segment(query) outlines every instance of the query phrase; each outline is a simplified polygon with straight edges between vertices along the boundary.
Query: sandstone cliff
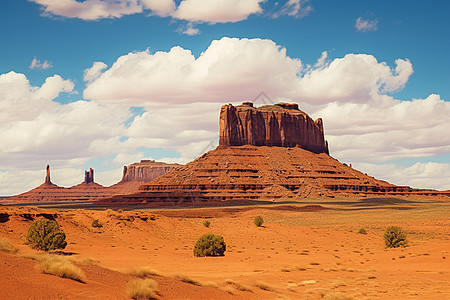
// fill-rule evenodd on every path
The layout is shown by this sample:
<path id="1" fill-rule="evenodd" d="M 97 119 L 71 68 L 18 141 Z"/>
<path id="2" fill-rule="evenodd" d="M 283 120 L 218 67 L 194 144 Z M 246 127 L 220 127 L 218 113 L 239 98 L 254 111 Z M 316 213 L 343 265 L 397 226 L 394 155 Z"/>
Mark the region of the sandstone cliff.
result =
<path id="1" fill-rule="evenodd" d="M 179 166 L 178 164 L 169 164 L 162 162 L 156 162 L 153 160 L 141 160 L 141 162 L 132 164 L 128 166 L 124 166 L 123 172 L 123 176 L 121 182 L 127 182 L 134 181 L 143 182 L 147 182 L 167 173 L 173 169 Z"/>
<path id="2" fill-rule="evenodd" d="M 298 109 L 298 104 L 279 103 L 274 105 L 268 105 L 256 108 L 249 102 L 244 102 L 243 104 L 236 107 L 230 104 L 222 106 L 220 114 L 220 135 L 219 146 L 222 147 L 247 145 L 262 146 L 270 146 L 293 147 L 298 146 L 306 150 L 316 153 L 329 153 L 327 143 L 324 137 L 323 122 L 320 118 L 315 121 L 302 111 Z"/>

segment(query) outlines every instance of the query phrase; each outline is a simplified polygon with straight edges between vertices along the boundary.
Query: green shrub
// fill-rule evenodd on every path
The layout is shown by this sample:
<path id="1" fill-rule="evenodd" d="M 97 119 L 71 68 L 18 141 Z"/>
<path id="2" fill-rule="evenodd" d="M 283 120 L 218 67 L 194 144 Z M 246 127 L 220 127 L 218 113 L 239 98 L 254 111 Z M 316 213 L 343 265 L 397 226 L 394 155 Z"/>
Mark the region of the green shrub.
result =
<path id="1" fill-rule="evenodd" d="M 27 234 L 27 241 L 31 248 L 46 251 L 58 249 L 64 249 L 68 243 L 65 241 L 66 237 L 65 232 L 60 231 L 58 223 L 56 221 L 43 218 L 31 223 Z"/>
<path id="2" fill-rule="evenodd" d="M 257 227 L 260 227 L 264 222 L 263 218 L 261 216 L 257 216 L 256 218 L 255 216 L 254 222 Z"/>
<path id="3" fill-rule="evenodd" d="M 393 248 L 402 247 L 406 245 L 407 244 L 406 237 L 406 233 L 400 227 L 396 226 L 391 226 L 386 229 L 386 230 L 384 234 L 384 238 L 386 247 L 389 248 Z"/>
<path id="4" fill-rule="evenodd" d="M 203 222 L 203 225 L 208 228 L 209 228 L 210 224 L 210 221 L 207 220 Z"/>
<path id="5" fill-rule="evenodd" d="M 214 235 L 209 233 L 201 236 L 197 241 L 194 246 L 194 256 L 200 257 L 209 256 L 223 256 L 226 249 L 226 245 L 222 236 Z"/>
<path id="6" fill-rule="evenodd" d="M 96 219 L 92 221 L 92 227 L 96 228 L 100 228 L 104 226 L 98 221 L 100 220 Z"/>
<path id="7" fill-rule="evenodd" d="M 358 232 L 359 234 L 363 234 L 366 235 L 367 233 L 367 232 L 364 228 L 360 228 Z"/>

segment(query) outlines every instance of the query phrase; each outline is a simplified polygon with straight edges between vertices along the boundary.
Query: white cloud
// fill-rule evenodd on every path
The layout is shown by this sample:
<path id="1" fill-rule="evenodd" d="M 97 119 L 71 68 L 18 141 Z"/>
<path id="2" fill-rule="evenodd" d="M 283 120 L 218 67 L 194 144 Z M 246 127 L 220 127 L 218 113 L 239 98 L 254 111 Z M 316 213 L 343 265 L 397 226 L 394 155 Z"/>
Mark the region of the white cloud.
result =
<path id="1" fill-rule="evenodd" d="M 307 16 L 311 13 L 313 9 L 311 5 L 307 4 L 310 0 L 288 0 L 281 8 L 280 10 L 272 14 L 272 17 L 277 18 L 284 15 L 290 16 L 298 18 L 302 18 Z"/>
<path id="2" fill-rule="evenodd" d="M 47 16 L 53 15 L 86 20 L 96 20 L 106 18 L 118 18 L 127 15 L 149 11 L 151 15 L 157 15 L 163 17 L 170 16 L 176 19 L 186 20 L 192 22 L 220 23 L 227 22 L 237 22 L 245 19 L 250 15 L 262 12 L 260 5 L 265 0 L 182 0 L 176 8 L 175 0 L 86 0 L 82 2 L 74 0 L 29 0 L 42 6 L 43 14 Z"/>
<path id="3" fill-rule="evenodd" d="M 223 23 L 228 22 L 237 22 L 245 19 L 252 14 L 261 13 L 262 11 L 260 4 L 264 0 L 185 0 L 180 2 L 179 6 L 172 16 L 178 19 L 187 20 L 191 22 Z"/>
<path id="4" fill-rule="evenodd" d="M 360 17 L 356 20 L 355 27 L 359 32 L 376 31 L 377 29 L 378 19 L 370 20 L 366 20 L 361 17 Z"/>
<path id="5" fill-rule="evenodd" d="M 84 81 L 86 81 L 90 82 L 98 78 L 101 74 L 103 70 L 107 68 L 107 66 L 105 63 L 97 61 L 98 62 L 94 62 L 91 68 L 85 70 L 84 73 Z"/>
<path id="6" fill-rule="evenodd" d="M 42 62 L 38 59 L 35 57 L 34 57 L 29 67 L 31 69 L 42 69 L 42 70 L 51 68 L 53 67 L 51 63 L 46 60 L 45 60 Z"/>
<path id="7" fill-rule="evenodd" d="M 119 18 L 123 16 L 142 12 L 142 7 L 137 0 L 86 0 L 81 2 L 74 0 L 28 0 L 41 5 L 44 15 L 49 16 L 53 15 L 71 18 L 77 18 L 85 20 L 96 20 L 104 18 Z"/>
<path id="8" fill-rule="evenodd" d="M 402 166 L 394 164 L 375 164 L 361 163 L 355 164 L 352 166 L 377 178 L 382 179 L 394 184 L 410 186 L 414 188 L 434 189 L 443 190 L 450 190 L 450 184 L 447 179 L 450 178 L 450 163 L 444 163 L 426 162 L 428 163 L 417 162 L 410 166 Z"/>
<path id="9" fill-rule="evenodd" d="M 176 30 L 180 33 L 186 34 L 190 36 L 196 35 L 200 33 L 200 31 L 199 29 L 194 27 L 193 23 L 189 22 L 186 26 L 180 26 L 178 30 Z"/>

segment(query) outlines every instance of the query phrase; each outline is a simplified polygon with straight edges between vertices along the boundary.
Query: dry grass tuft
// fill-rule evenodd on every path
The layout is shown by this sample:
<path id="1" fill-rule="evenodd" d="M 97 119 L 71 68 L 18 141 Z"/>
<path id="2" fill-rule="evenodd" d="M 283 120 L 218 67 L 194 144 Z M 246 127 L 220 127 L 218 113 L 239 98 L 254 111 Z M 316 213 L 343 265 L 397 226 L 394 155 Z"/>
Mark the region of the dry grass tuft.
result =
<path id="1" fill-rule="evenodd" d="M 324 300 L 352 300 L 353 298 L 349 296 L 345 295 L 341 293 L 331 293 L 329 294 L 325 294 L 323 297 Z"/>
<path id="2" fill-rule="evenodd" d="M 219 286 L 214 282 L 204 282 L 200 284 L 204 287 L 209 287 L 216 288 Z"/>
<path id="3" fill-rule="evenodd" d="M 156 281 L 151 279 L 145 279 L 141 280 L 136 280 L 130 281 L 127 285 L 127 291 L 128 297 L 132 298 L 133 299 L 156 299 L 156 298 L 158 294 L 158 285 Z"/>
<path id="4" fill-rule="evenodd" d="M 268 291 L 275 291 L 275 288 L 271 285 L 263 281 L 256 281 L 255 284 L 255 286 L 263 290 Z"/>
<path id="5" fill-rule="evenodd" d="M 174 276 L 174 278 L 186 283 L 192 284 L 194 285 L 201 286 L 202 284 L 198 281 L 186 275 L 182 274 L 178 274 Z"/>
<path id="6" fill-rule="evenodd" d="M 134 269 L 128 272 L 130 275 L 142 278 L 153 275 L 154 276 L 162 276 L 160 272 L 150 267 L 144 266 L 146 267 L 142 267 L 135 269 Z"/>
<path id="7" fill-rule="evenodd" d="M 39 270 L 43 273 L 57 276 L 62 278 L 66 278 L 70 279 L 84 283 L 86 282 L 86 277 L 82 270 L 71 263 L 68 259 L 54 255 L 46 254 L 41 255 L 36 255 L 35 258 L 37 261 Z"/>
<path id="8" fill-rule="evenodd" d="M 100 261 L 96 259 L 92 258 L 86 258 L 78 262 L 81 264 L 86 265 L 99 265 L 100 263 Z"/>
<path id="9" fill-rule="evenodd" d="M 246 291 L 253 292 L 250 288 L 245 285 L 242 284 L 238 282 L 228 279 L 227 281 L 226 279 L 226 284 L 229 284 L 233 286 L 238 290 L 242 291 Z"/>
<path id="10" fill-rule="evenodd" d="M 19 250 L 19 249 L 11 245 L 7 240 L 1 239 L 0 240 L 0 251 L 9 253 L 16 254 Z"/>
<path id="11" fill-rule="evenodd" d="M 231 286 L 228 286 L 223 289 L 223 290 L 228 293 L 232 295 L 235 295 L 236 294 L 236 290 Z"/>

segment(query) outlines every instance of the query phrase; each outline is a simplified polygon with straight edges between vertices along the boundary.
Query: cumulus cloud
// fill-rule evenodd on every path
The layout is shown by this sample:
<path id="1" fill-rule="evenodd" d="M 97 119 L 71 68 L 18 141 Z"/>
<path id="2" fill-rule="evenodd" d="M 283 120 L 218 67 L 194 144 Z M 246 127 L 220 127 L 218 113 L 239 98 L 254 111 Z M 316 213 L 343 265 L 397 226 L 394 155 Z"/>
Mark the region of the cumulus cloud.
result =
<path id="1" fill-rule="evenodd" d="M 393 92 L 402 88 L 413 71 L 411 63 L 406 59 L 397 59 L 394 70 L 385 63 L 379 63 L 373 55 L 350 54 L 326 64 L 327 52 L 323 53 L 315 68 L 306 68 L 299 59 L 287 56 L 285 49 L 270 40 L 254 39 L 223 38 L 215 41 L 197 58 L 188 50 L 177 46 L 166 52 L 157 52 L 153 54 L 148 51 L 130 53 L 118 58 L 111 68 L 102 73 L 96 80 L 89 84 L 84 92 L 86 98 L 103 102 L 128 104 L 138 106 L 145 106 L 163 101 L 167 103 L 204 102 L 223 102 L 225 94 L 227 101 L 251 100 L 262 91 L 275 98 L 285 98 L 297 101 L 318 104 L 333 102 L 366 102 L 378 93 Z"/>
<path id="2" fill-rule="evenodd" d="M 60 104 L 53 101 L 60 93 L 73 91 L 73 83 L 68 80 L 64 80 L 58 75 L 47 78 L 42 87 L 31 86 L 25 75 L 11 72 L 0 76 L 0 141 L 0 161 L 2 161 L 2 168 L 19 168 L 30 170 L 41 168 L 43 161 L 66 166 L 79 165 L 93 158 L 104 155 L 110 155 L 121 150 L 119 138 L 125 128 L 124 123 L 131 115 L 128 110 L 122 107 L 102 105 L 94 102 L 78 101 L 67 104 Z"/>
<path id="3" fill-rule="evenodd" d="M 193 23 L 189 22 L 186 26 L 183 25 L 178 28 L 177 32 L 189 35 L 191 36 L 196 35 L 200 33 L 200 30 L 197 28 L 195 28 Z"/>
<path id="4" fill-rule="evenodd" d="M 370 20 L 366 20 L 361 17 L 360 17 L 356 20 L 355 27 L 359 32 L 376 31 L 377 29 L 378 19 Z"/>
<path id="5" fill-rule="evenodd" d="M 218 23 L 229 22 L 236 22 L 246 19 L 249 15 L 262 12 L 260 5 L 265 0 L 183 0 L 176 6 L 175 0 L 86 0 L 82 2 L 74 0 L 29 0 L 42 6 L 43 14 L 47 16 L 60 16 L 72 18 L 77 18 L 85 20 L 96 20 L 106 18 L 118 18 L 127 15 L 149 11 L 151 15 L 157 15 L 163 17 L 171 16 L 176 19 L 186 20 L 192 22 Z"/>
<path id="6" fill-rule="evenodd" d="M 86 81 L 90 82 L 98 78 L 101 74 L 103 70 L 107 68 L 107 66 L 105 63 L 97 61 L 98 62 L 94 62 L 91 68 L 85 70 L 84 73 L 84 81 Z"/>
<path id="7" fill-rule="evenodd" d="M 42 69 L 40 70 L 48 69 L 53 67 L 51 63 L 46 60 L 45 60 L 42 62 L 38 59 L 35 57 L 34 57 L 29 67 L 31 69 Z"/>
<path id="8" fill-rule="evenodd" d="M 262 12 L 260 4 L 264 0 L 185 0 L 180 2 L 179 6 L 172 16 L 178 19 L 187 20 L 193 22 L 222 23 L 229 22 L 237 22 L 246 19 L 249 15 Z"/>

